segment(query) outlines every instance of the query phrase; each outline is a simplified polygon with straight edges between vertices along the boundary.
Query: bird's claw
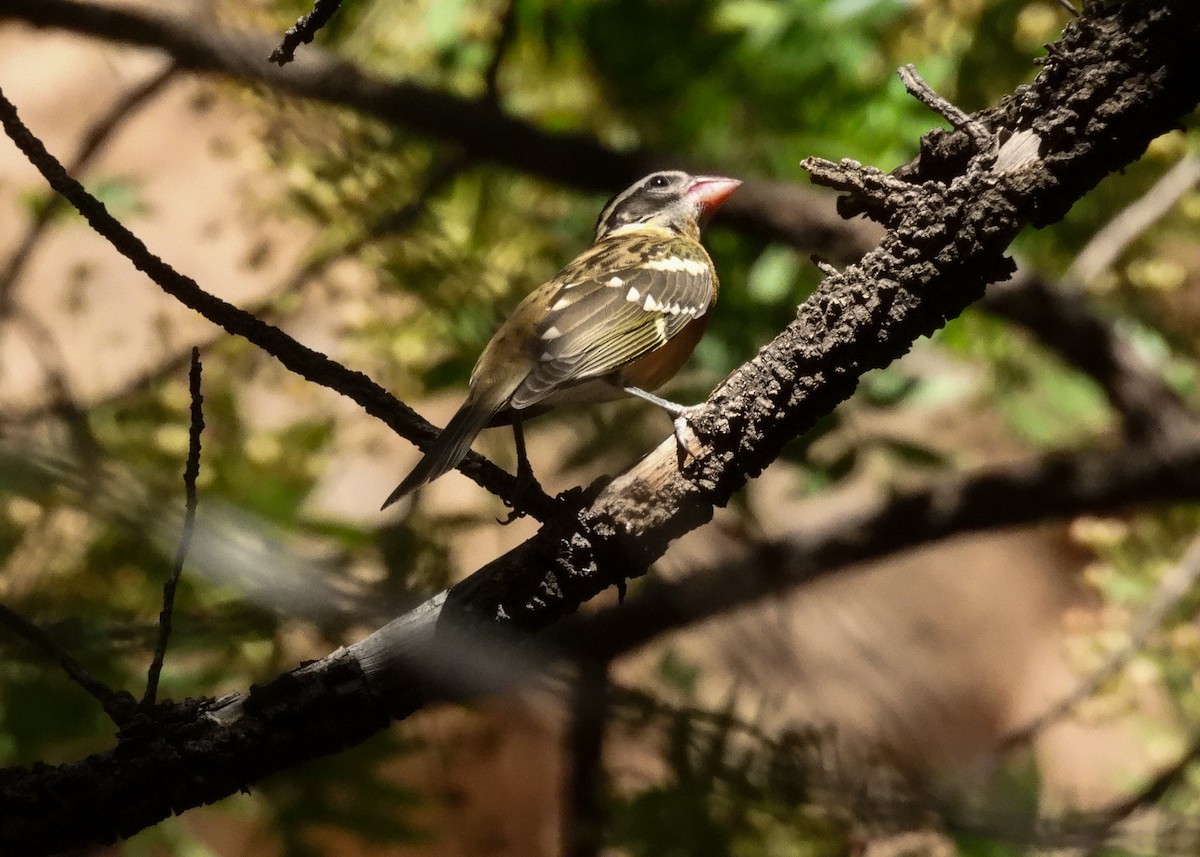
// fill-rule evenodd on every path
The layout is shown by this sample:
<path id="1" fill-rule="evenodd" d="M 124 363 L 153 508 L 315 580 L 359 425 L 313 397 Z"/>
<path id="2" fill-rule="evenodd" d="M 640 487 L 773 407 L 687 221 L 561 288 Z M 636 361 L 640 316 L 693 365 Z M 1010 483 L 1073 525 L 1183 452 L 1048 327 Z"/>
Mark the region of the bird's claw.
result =
<path id="1" fill-rule="evenodd" d="M 527 516 L 527 512 L 521 507 L 523 498 L 530 495 L 541 493 L 542 489 L 531 469 L 526 466 L 518 468 L 512 498 L 503 502 L 509 507 L 510 511 L 503 519 L 497 518 L 497 523 L 504 526 Z"/>
<path id="2" fill-rule="evenodd" d="M 673 419 L 674 432 L 680 464 L 682 464 L 692 454 L 687 445 L 686 433 L 689 427 L 685 416 L 681 415 Z"/>
<path id="3" fill-rule="evenodd" d="M 701 406 L 690 406 L 681 409 L 675 416 L 673 420 L 674 434 L 677 446 L 678 459 L 680 468 L 693 454 L 688 442 L 687 434 L 690 429 L 689 418 L 692 414 L 699 410 Z"/>

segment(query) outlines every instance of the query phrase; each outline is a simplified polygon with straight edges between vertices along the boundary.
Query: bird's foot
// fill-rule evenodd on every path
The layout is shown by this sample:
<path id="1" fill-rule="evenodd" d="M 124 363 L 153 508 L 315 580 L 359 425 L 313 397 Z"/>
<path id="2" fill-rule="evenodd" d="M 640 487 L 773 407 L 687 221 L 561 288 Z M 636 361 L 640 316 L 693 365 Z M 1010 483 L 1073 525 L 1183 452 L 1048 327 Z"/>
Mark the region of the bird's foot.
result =
<path id="1" fill-rule="evenodd" d="M 680 467 L 693 453 L 687 443 L 687 432 L 689 428 L 689 418 L 699 412 L 703 405 L 682 405 L 660 397 L 636 387 L 631 386 L 623 388 L 625 392 L 643 399 L 657 406 L 668 413 L 673 418 L 674 432 L 676 440 Z"/>
<path id="2" fill-rule="evenodd" d="M 515 479 L 514 490 L 511 498 L 503 501 L 510 511 L 504 518 L 497 518 L 497 522 L 502 526 L 506 526 L 517 520 L 526 517 L 528 513 L 524 509 L 524 498 L 541 494 L 543 490 L 530 468 L 519 468 Z"/>
<path id="3" fill-rule="evenodd" d="M 691 406 L 680 406 L 678 412 L 674 414 L 673 424 L 675 437 L 677 446 L 678 460 L 681 467 L 693 453 L 688 443 L 688 433 L 691 428 L 689 418 L 697 413 L 704 406 L 698 405 Z"/>

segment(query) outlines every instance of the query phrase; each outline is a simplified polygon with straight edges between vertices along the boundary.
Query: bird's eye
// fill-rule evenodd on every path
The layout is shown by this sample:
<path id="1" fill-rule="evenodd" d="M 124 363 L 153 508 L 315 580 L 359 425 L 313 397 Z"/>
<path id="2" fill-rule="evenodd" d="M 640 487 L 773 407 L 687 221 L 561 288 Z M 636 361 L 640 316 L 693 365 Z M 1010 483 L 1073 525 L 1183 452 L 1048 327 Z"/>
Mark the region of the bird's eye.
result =
<path id="1" fill-rule="evenodd" d="M 670 184 L 666 177 L 660 175 L 652 178 L 648 187 L 658 189 L 665 188 Z"/>

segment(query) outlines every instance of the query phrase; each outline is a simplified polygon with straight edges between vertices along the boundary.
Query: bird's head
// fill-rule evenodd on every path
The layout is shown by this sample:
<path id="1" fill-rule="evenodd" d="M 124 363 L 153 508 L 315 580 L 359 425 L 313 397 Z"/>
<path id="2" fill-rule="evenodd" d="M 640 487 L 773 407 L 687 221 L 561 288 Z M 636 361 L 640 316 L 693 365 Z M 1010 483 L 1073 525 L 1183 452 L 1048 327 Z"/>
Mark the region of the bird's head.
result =
<path id="1" fill-rule="evenodd" d="M 739 180 L 717 176 L 693 176 L 681 171 L 660 171 L 644 177 L 610 200 L 601 212 L 596 229 L 596 241 L 609 237 L 621 229 L 662 228 L 678 234 L 698 237 L 701 224 L 742 184 Z"/>

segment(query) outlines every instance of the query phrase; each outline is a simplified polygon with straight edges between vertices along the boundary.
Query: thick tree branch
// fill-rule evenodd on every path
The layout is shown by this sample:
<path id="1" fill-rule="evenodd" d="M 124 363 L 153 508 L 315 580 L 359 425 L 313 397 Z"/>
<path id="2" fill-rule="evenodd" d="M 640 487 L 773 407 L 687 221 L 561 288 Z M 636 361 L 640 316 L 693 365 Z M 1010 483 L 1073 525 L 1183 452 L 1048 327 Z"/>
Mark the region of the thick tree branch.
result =
<path id="1" fill-rule="evenodd" d="M 1198 429 L 1186 440 L 1157 447 L 1133 443 L 1111 451 L 1054 454 L 1034 460 L 936 480 L 924 487 L 896 494 L 880 492 L 843 511 L 835 521 L 798 522 L 787 538 L 763 544 L 734 560 L 672 580 L 648 580 L 623 605 L 573 617 L 557 625 L 547 636 L 573 656 L 613 659 L 668 632 L 712 618 L 762 599 L 775 596 L 854 564 L 884 557 L 905 549 L 962 534 L 1111 511 L 1145 504 L 1190 501 L 1200 497 L 1200 433 Z"/>
<path id="2" fill-rule="evenodd" d="M 825 281 L 785 331 L 723 384 L 694 422 L 697 454 L 680 471 L 672 438 L 607 488 L 551 521 L 537 536 L 437 598 L 351 647 L 232 699 L 158 707 L 154 720 L 124 731 L 119 747 L 70 766 L 0 773 L 0 838 L 31 854 L 124 835 L 182 809 L 224 796 L 275 771 L 356 742 L 423 704 L 430 691 L 414 679 L 412 664 L 455 657 L 453 628 L 461 623 L 490 625 L 521 638 L 556 621 L 603 588 L 642 571 L 676 537 L 708 520 L 713 509 L 773 460 L 788 441 L 849 395 L 862 373 L 890 362 L 981 294 L 985 283 L 1012 271 L 1003 251 L 1024 224 L 1052 222 L 1107 173 L 1129 162 L 1200 100 L 1200 8 L 1191 0 L 1144 0 L 1108 10 L 1096 8 L 1070 25 L 1037 79 L 978 120 L 994 132 L 1033 131 L 1041 141 L 1039 157 L 1003 173 L 970 156 L 946 133 L 929 136 L 921 162 L 909 172 L 923 183 L 891 196 L 892 210 L 876 204 L 871 211 L 891 223 L 891 232 L 862 262 Z"/>
<path id="3" fill-rule="evenodd" d="M 456 143 L 471 157 L 490 160 L 582 191 L 611 192 L 651 169 L 684 163 L 684 159 L 659 153 L 617 151 L 584 134 L 554 134 L 503 113 L 490 96 L 473 101 L 404 82 L 386 81 L 314 47 L 286 71 L 263 64 L 261 57 L 274 40 L 272 34 L 234 33 L 209 28 L 185 20 L 132 9 L 117 9 L 71 0 L 0 0 L 0 19 L 9 18 L 165 51 L 182 67 L 266 85 L 281 93 L 351 108 L 399 127 Z M 1147 438 L 1174 431 L 1184 411 L 1177 397 L 1125 340 L 1073 296 L 1064 294 L 1038 276 L 1022 270 L 1011 282 L 992 288 L 979 305 L 1024 327 L 1082 371 L 1094 374 L 1111 398 L 1131 436 Z M 878 239 L 878 229 L 864 220 L 846 221 L 838 217 L 830 197 L 787 183 L 750 181 L 724 205 L 718 216 L 723 224 L 761 237 L 782 241 L 824 259 L 849 264 L 868 252 Z"/>
<path id="4" fill-rule="evenodd" d="M 223 31 L 177 17 L 70 0 L 0 0 L 0 20 L 16 20 L 167 52 L 182 68 L 269 86 L 275 92 L 352 109 L 411 132 L 456 144 L 471 158 L 496 162 L 562 185 L 596 193 L 611 193 L 650 171 L 668 166 L 686 166 L 681 158 L 661 153 L 615 150 L 586 133 L 554 133 L 507 114 L 490 97 L 464 98 L 404 81 L 388 81 L 318 48 L 308 49 L 284 70 L 261 61 L 275 40 L 272 34 Z M 851 262 L 872 246 L 879 232 L 868 223 L 847 224 L 838 217 L 829 199 L 793 184 L 750 181 L 722 206 L 721 221 L 765 238 L 783 240 L 833 260 Z"/>

